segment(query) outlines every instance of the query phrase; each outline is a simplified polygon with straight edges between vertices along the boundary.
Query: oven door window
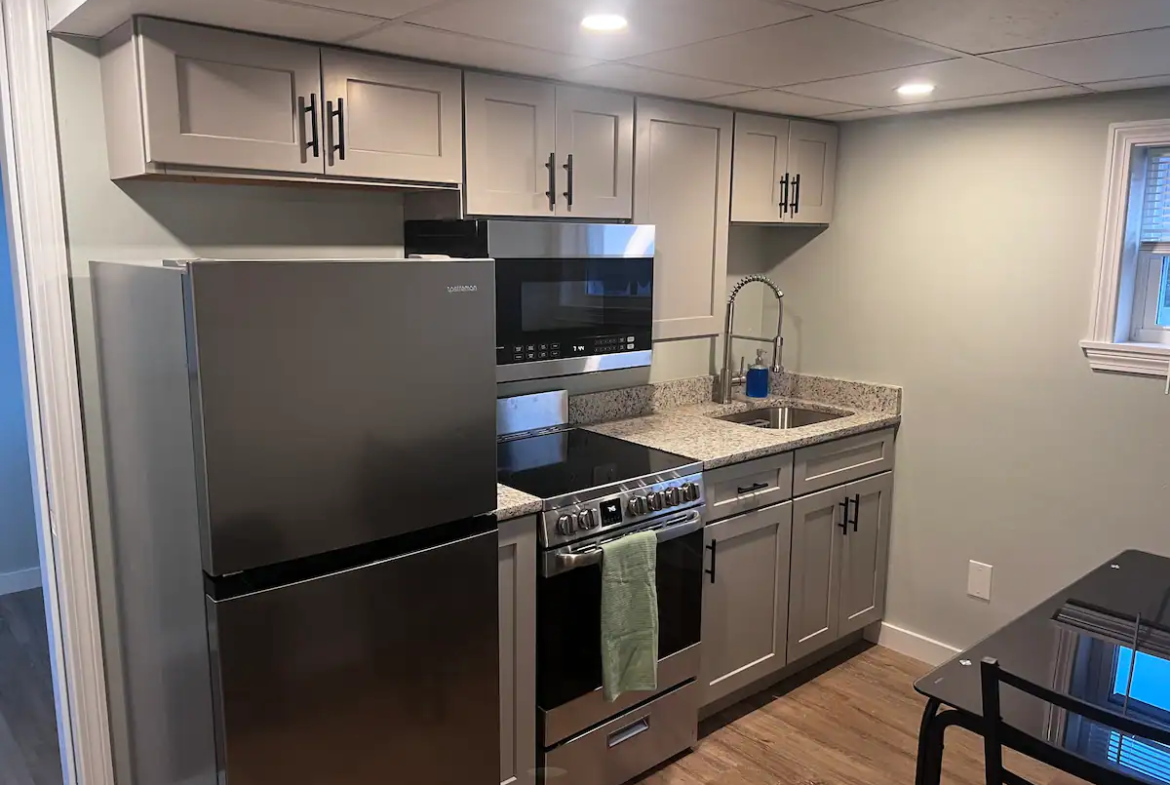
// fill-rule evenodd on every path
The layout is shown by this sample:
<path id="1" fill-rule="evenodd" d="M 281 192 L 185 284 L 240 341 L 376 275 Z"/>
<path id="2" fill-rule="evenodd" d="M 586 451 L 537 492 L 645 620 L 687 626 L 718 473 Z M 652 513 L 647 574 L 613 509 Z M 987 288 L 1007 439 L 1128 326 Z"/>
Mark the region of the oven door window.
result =
<path id="1" fill-rule="evenodd" d="M 599 688 L 601 684 L 600 610 L 601 567 L 593 565 L 541 579 L 538 594 L 538 703 L 544 710 L 550 710 Z M 699 642 L 702 604 L 703 532 L 699 531 L 659 544 L 657 551 L 656 585 L 658 594 L 659 630 L 659 658 L 664 658 Z"/>
<path id="2" fill-rule="evenodd" d="M 497 338 L 502 345 L 520 345 L 555 342 L 566 348 L 587 338 L 606 335 L 641 335 L 650 331 L 652 324 L 652 297 L 653 258 L 625 258 L 598 257 L 570 259 L 502 259 L 497 261 Z"/>

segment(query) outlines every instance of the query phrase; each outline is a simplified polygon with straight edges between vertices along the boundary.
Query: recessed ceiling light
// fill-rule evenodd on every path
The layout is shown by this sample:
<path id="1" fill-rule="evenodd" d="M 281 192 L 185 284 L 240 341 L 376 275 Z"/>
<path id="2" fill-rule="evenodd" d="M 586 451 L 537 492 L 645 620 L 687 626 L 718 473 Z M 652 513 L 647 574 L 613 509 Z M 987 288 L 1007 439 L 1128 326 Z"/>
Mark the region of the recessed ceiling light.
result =
<path id="1" fill-rule="evenodd" d="M 935 85 L 928 83 L 915 82 L 917 83 L 907 83 L 897 88 L 897 92 L 903 96 L 919 96 L 931 94 L 935 89 Z"/>
<path id="2" fill-rule="evenodd" d="M 628 26 L 627 18 L 618 14 L 601 13 L 599 14 L 591 14 L 584 17 L 581 22 L 581 27 L 587 30 L 597 32 L 616 32 L 625 30 Z"/>

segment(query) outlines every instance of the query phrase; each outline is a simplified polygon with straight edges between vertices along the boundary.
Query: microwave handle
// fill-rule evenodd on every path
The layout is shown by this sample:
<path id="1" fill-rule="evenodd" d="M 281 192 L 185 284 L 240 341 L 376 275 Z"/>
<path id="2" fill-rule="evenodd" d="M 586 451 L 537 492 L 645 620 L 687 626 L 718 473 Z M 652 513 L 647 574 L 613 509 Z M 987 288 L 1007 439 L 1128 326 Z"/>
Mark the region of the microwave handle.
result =
<path id="1" fill-rule="evenodd" d="M 600 540 L 597 545 L 580 550 L 572 550 L 581 546 L 571 546 L 547 553 L 542 564 L 542 573 L 547 577 L 583 567 L 600 564 L 602 560 L 602 550 L 599 546 Z M 659 544 L 681 537 L 703 528 L 704 523 L 702 515 L 699 510 L 693 510 L 680 516 L 671 519 L 656 527 L 649 527 L 656 533 Z M 625 536 L 634 532 L 624 532 L 619 536 Z"/>

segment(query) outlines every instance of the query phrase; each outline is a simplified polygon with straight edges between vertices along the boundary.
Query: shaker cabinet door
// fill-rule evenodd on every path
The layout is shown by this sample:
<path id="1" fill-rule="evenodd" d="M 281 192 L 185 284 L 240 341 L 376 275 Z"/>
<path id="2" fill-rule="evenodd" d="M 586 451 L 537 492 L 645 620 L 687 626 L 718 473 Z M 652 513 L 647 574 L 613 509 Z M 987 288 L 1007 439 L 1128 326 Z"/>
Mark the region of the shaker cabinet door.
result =
<path id="1" fill-rule="evenodd" d="M 781 204 L 786 198 L 784 180 L 788 171 L 789 132 L 790 120 L 736 112 L 735 120 L 731 208 L 732 222 L 757 223 L 778 223 L 782 218 Z"/>
<path id="2" fill-rule="evenodd" d="M 559 198 L 556 193 L 556 87 L 550 83 L 469 72 L 465 76 L 466 147 L 466 210 L 467 214 L 546 217 L 554 216 Z"/>
<path id="3" fill-rule="evenodd" d="M 146 160 L 151 163 L 298 173 L 322 173 L 324 159 L 315 154 L 312 141 L 319 134 L 321 114 L 320 49 L 316 46 L 212 28 L 199 27 L 152 18 L 137 19 L 141 37 L 141 73 L 144 107 Z M 310 109 L 315 100 L 319 110 L 314 114 Z"/>
<path id="4" fill-rule="evenodd" d="M 707 571 L 704 575 L 701 684 L 703 688 L 702 704 L 709 704 L 784 666 L 788 623 L 788 604 L 792 503 L 786 502 L 738 516 L 707 526 L 705 532 Z"/>
<path id="5" fill-rule="evenodd" d="M 788 636 L 788 658 L 794 661 L 838 639 L 839 567 L 842 532 L 840 526 L 844 513 L 840 504 L 844 499 L 845 488 L 841 487 L 799 498 L 793 502 L 792 547 Z"/>
<path id="6" fill-rule="evenodd" d="M 463 179 L 462 129 L 462 75 L 456 69 L 337 49 L 322 49 L 321 62 L 324 88 L 326 141 L 324 153 L 327 174 L 347 177 L 457 184 Z"/>
<path id="7" fill-rule="evenodd" d="M 851 519 L 847 533 L 841 539 L 839 613 L 839 636 L 844 636 L 881 619 L 884 611 L 892 503 L 893 474 L 888 472 L 847 486 L 843 493 L 850 499 Z"/>
<path id="8" fill-rule="evenodd" d="M 500 785 L 533 785 L 536 762 L 535 739 L 536 688 L 535 679 L 535 611 L 537 544 L 537 522 L 532 516 L 499 524 L 498 547 L 500 702 Z"/>
<path id="9" fill-rule="evenodd" d="M 827 224 L 831 222 L 835 198 L 835 182 L 838 145 L 838 128 L 833 125 L 793 120 L 790 124 L 790 131 L 788 152 L 790 185 L 790 208 L 783 220 L 794 223 L 809 224 Z"/>
<path id="10" fill-rule="evenodd" d="M 633 206 L 634 99 L 632 95 L 586 88 L 561 86 L 556 88 L 556 138 L 558 190 L 555 213 L 562 217 L 608 219 L 631 219 Z"/>

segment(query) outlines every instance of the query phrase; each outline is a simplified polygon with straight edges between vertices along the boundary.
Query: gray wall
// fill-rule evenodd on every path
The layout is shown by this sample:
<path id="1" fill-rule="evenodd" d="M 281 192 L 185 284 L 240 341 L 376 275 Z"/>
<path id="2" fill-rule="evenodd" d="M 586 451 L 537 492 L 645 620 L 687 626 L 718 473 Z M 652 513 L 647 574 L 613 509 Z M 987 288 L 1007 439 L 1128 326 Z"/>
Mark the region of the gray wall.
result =
<path id="1" fill-rule="evenodd" d="M 0 592 L 4 591 L 5 575 L 39 569 L 38 544 L 31 471 L 13 276 L 6 224 L 0 209 Z M 28 577 L 23 575 L 22 586 L 27 586 Z M 0 190 L 0 207 L 3 203 L 3 194 Z"/>
<path id="2" fill-rule="evenodd" d="M 1170 404 L 1164 380 L 1093 373 L 1077 344 L 1088 332 L 1100 221 L 1108 123 L 1170 116 L 1170 92 L 1143 92 L 872 121 L 843 125 L 835 220 L 827 231 L 772 229 L 768 266 L 785 292 L 789 364 L 794 370 L 905 386 L 904 422 L 899 436 L 887 621 L 955 646 L 967 645 L 1122 549 L 1137 548 L 1169 554 Z M 991 563 L 995 569 L 991 604 L 965 596 L 968 559 Z"/>

